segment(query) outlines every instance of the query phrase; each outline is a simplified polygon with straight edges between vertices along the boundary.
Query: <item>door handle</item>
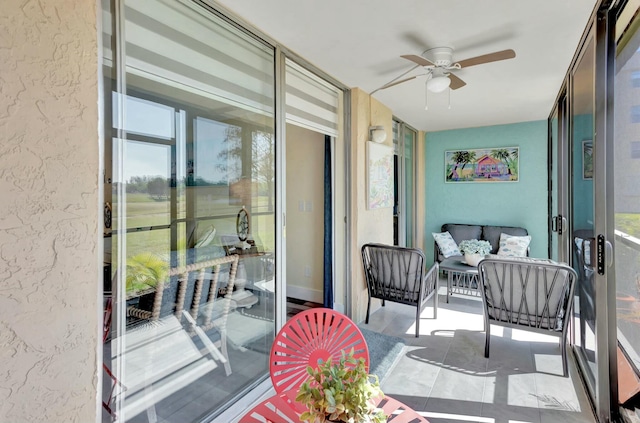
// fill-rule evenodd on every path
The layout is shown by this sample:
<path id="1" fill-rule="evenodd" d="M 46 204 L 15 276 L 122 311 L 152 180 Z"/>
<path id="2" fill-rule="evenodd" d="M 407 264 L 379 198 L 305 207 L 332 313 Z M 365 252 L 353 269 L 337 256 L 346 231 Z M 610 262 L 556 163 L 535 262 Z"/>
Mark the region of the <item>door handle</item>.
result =
<path id="1" fill-rule="evenodd" d="M 607 267 L 611 267 L 613 264 L 613 246 L 611 242 L 607 241 L 605 243 L 605 256 L 607 264 Z"/>
<path id="2" fill-rule="evenodd" d="M 596 257 L 597 270 L 598 274 L 603 275 L 605 274 L 605 268 L 610 267 L 613 263 L 613 247 L 611 243 L 605 239 L 604 235 L 599 234 L 597 238 Z"/>
<path id="3" fill-rule="evenodd" d="M 556 216 L 553 216 L 552 219 L 551 223 L 552 231 L 557 232 L 560 236 L 564 232 L 567 227 L 567 219 L 564 217 L 560 215 Z"/>

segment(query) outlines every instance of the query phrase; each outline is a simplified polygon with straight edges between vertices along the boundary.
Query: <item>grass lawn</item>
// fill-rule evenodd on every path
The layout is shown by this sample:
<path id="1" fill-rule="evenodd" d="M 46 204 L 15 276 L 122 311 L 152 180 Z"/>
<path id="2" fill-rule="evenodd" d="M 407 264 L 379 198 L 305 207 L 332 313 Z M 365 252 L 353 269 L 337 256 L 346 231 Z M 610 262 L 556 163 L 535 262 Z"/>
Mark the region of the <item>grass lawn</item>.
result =
<path id="1" fill-rule="evenodd" d="M 640 213 L 617 213 L 615 216 L 615 226 L 617 230 L 624 232 L 637 238 L 640 238 Z"/>
<path id="2" fill-rule="evenodd" d="M 127 204 L 127 220 L 126 225 L 127 229 L 167 225 L 171 225 L 170 200 L 156 200 L 143 193 L 128 193 L 126 198 Z M 240 206 L 228 204 L 228 200 L 206 195 L 203 190 L 196 195 L 197 208 L 196 212 L 198 216 L 204 217 L 211 216 L 211 218 L 198 223 L 198 233 L 204 231 L 209 225 L 213 225 L 217 231 L 217 237 L 226 234 L 235 234 L 235 214 Z M 151 252 L 163 258 L 168 257 L 171 249 L 170 240 L 170 229 L 156 229 L 127 233 L 127 257 L 142 253 Z M 275 216 L 272 212 L 264 215 L 253 215 L 251 221 L 251 231 L 266 251 L 273 251 L 275 247 Z M 186 223 L 178 223 L 178 250 L 184 250 L 187 241 Z M 255 201 L 254 214 L 256 209 L 262 210 L 267 208 L 268 201 L 267 197 L 258 197 Z M 183 197 L 178 202 L 180 209 L 177 216 L 185 216 L 186 202 Z M 114 219 L 117 208 L 117 201 L 114 196 Z M 115 249 L 117 236 L 114 236 L 113 245 Z M 212 242 L 219 244 L 219 238 Z"/>

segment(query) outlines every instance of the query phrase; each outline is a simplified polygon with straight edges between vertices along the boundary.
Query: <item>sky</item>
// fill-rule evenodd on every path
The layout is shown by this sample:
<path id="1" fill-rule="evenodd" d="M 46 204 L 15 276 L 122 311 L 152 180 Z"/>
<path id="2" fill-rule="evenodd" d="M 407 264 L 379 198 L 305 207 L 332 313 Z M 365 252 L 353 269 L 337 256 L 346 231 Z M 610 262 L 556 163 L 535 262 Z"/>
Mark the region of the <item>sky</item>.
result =
<path id="1" fill-rule="evenodd" d="M 185 144 L 185 116 L 183 111 L 177 112 L 171 107 L 128 96 L 126 103 L 126 133 L 142 135 L 152 140 L 169 141 L 175 137 L 177 146 L 178 178 L 184 177 L 186 159 Z M 198 116 L 194 122 L 194 130 L 196 149 L 196 160 L 197 176 L 211 182 L 227 182 L 227 172 L 221 169 L 220 166 L 232 165 L 232 162 L 227 163 L 222 153 L 227 147 L 225 142 L 228 125 Z M 127 140 L 124 146 L 124 178 L 126 182 L 134 176 L 160 176 L 168 179 L 171 175 L 171 146 L 160 143 L 146 142 Z M 114 113 L 114 127 L 118 127 L 118 113 Z M 118 182 L 117 174 L 114 170 L 114 182 Z M 119 160 L 114 156 L 113 164 L 118 164 Z M 114 145 L 115 156 L 118 150 Z"/>

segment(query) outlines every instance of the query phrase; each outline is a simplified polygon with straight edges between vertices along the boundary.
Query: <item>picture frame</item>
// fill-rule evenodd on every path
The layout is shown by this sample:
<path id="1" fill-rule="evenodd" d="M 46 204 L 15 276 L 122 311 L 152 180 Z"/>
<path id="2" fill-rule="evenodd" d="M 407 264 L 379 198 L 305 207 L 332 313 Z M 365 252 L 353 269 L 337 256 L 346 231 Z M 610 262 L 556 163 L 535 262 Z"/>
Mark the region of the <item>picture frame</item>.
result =
<path id="1" fill-rule="evenodd" d="M 367 145 L 367 206 L 369 210 L 393 207 L 394 202 L 393 179 L 393 148 L 385 145 L 369 141 Z"/>
<path id="2" fill-rule="evenodd" d="M 445 151 L 445 183 L 474 183 L 519 182 L 519 147 L 515 147 L 500 147 L 473 149 L 457 150 L 449 150 Z"/>
<path id="3" fill-rule="evenodd" d="M 583 140 L 582 143 L 582 178 L 585 180 L 589 180 L 593 179 L 593 145 L 592 140 Z"/>

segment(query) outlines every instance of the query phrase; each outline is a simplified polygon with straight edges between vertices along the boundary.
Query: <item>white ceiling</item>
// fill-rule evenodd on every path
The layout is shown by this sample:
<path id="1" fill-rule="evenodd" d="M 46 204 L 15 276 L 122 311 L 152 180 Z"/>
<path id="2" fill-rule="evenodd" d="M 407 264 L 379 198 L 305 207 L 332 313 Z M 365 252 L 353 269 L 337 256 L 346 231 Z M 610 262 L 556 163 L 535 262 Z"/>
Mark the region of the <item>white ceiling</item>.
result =
<path id="1" fill-rule="evenodd" d="M 414 66 L 411 62 L 401 58 L 402 54 L 420 54 L 428 48 L 445 46 L 454 48 L 454 61 L 507 49 L 515 50 L 517 58 L 463 69 L 455 73 L 468 84 L 450 93 L 451 109 L 448 108 L 449 90 L 439 94 L 429 93 L 429 109 L 425 110 L 425 76 L 375 93 L 374 97 L 390 108 L 395 116 L 417 129 L 431 131 L 547 119 L 596 0 L 370 0 L 218 0 L 218 3 L 347 86 L 360 88 L 369 93 L 389 82 Z M 418 74 L 419 68 L 406 75 Z"/>

